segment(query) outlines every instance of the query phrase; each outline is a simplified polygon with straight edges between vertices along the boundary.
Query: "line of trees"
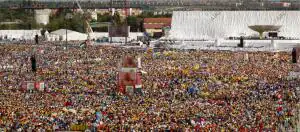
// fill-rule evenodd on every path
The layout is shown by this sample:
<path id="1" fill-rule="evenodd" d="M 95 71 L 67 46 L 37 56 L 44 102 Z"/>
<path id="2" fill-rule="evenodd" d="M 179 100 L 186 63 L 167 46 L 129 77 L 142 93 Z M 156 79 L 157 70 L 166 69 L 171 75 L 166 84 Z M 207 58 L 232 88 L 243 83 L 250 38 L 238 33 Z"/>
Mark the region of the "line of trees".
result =
<path id="1" fill-rule="evenodd" d="M 83 15 L 79 14 L 74 14 L 73 13 L 72 18 L 66 18 L 66 14 L 71 13 L 73 12 L 70 10 L 59 10 L 56 14 L 51 16 L 49 24 L 45 25 L 47 26 L 44 28 L 50 32 L 60 29 L 67 29 L 65 28 L 72 30 L 80 32 L 84 32 L 84 20 Z"/>
<path id="2" fill-rule="evenodd" d="M 34 12 L 33 10 L 25 9 L 12 10 L 8 9 L 0 9 L 0 22 L 17 22 L 19 23 L 11 24 L 0 24 L 0 30 L 4 30 L 25 29 L 35 29 L 40 28 L 40 25 L 36 23 L 34 16 Z"/>
<path id="3" fill-rule="evenodd" d="M 129 27 L 130 25 L 130 30 L 133 32 L 140 32 L 144 31 L 143 24 L 144 17 L 145 18 L 150 18 L 148 17 L 154 18 L 165 17 L 169 17 L 173 16 L 171 14 L 159 15 L 154 15 L 154 13 L 152 12 L 143 12 L 143 13 L 137 16 L 128 16 L 127 19 L 127 23 Z M 96 22 L 111 22 L 112 17 L 111 17 L 109 13 L 108 13 L 101 15 L 102 14 L 98 14 L 98 21 Z M 113 18 L 113 19 L 119 21 L 116 23 L 121 23 L 120 17 L 118 13 L 117 12 Z M 100 27 L 102 28 L 97 28 L 99 32 L 104 32 L 108 30 L 107 27 Z"/>
<path id="4" fill-rule="evenodd" d="M 0 30 L 26 29 L 38 29 L 42 28 L 48 30 L 49 32 L 64 28 L 77 31 L 80 32 L 84 32 L 85 30 L 84 20 L 83 15 L 79 14 L 73 14 L 73 16 L 70 20 L 65 18 L 67 13 L 72 13 L 72 10 L 60 9 L 59 9 L 57 13 L 51 16 L 50 17 L 50 22 L 46 26 L 42 25 L 36 23 L 34 14 L 34 10 L 26 9 L 19 9 L 15 10 L 5 9 L 0 9 L 0 22 L 13 22 L 20 21 L 20 23 L 12 24 L 0 24 Z M 128 16 L 127 19 L 127 24 L 129 25 L 132 32 L 139 32 L 144 31 L 143 26 L 143 22 L 144 18 L 151 17 L 171 17 L 171 15 L 170 14 L 164 15 L 156 15 L 155 16 L 153 12 L 143 12 L 143 13 L 137 16 Z M 93 20 L 92 21 L 92 22 L 101 23 L 106 22 L 110 22 L 113 17 L 114 22 L 119 24 L 126 21 L 121 19 L 120 15 L 116 12 L 115 16 L 111 17 L 109 13 L 107 13 L 102 15 L 98 14 L 97 18 L 98 17 L 97 21 Z M 95 31 L 102 32 L 107 32 L 109 27 L 105 26 L 101 26 L 99 27 L 93 27 L 94 32 Z"/>

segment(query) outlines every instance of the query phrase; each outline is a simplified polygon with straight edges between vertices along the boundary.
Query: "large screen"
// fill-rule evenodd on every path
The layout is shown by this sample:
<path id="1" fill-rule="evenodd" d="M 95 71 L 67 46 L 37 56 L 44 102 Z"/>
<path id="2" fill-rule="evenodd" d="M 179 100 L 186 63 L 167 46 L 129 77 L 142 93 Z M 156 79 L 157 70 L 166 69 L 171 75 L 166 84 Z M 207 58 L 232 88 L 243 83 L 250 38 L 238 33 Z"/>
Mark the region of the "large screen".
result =
<path id="1" fill-rule="evenodd" d="M 128 31 L 129 32 L 128 28 L 129 29 L 127 25 L 121 25 L 119 26 L 110 26 L 109 29 L 109 37 L 128 37 L 129 35 Z"/>

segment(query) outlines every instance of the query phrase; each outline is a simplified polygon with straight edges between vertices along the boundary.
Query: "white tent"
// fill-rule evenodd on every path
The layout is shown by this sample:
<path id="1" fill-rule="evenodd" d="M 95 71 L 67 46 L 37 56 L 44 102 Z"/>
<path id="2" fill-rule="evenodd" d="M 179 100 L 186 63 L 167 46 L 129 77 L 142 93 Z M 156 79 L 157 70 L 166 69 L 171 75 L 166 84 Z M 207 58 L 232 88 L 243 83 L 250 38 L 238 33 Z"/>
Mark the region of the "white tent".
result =
<path id="1" fill-rule="evenodd" d="M 144 36 L 144 33 L 142 32 L 129 32 L 129 36 L 127 37 L 127 41 L 136 40 L 137 40 L 138 36 Z M 93 32 L 92 35 L 95 39 L 98 39 L 104 37 L 109 37 L 109 33 L 107 32 Z M 123 42 L 125 41 L 125 37 L 113 37 L 112 40 L 114 42 Z"/>
<path id="2" fill-rule="evenodd" d="M 300 25 L 300 11 L 174 11 L 172 18 L 172 28 L 170 32 L 170 38 L 180 40 L 199 40 L 203 39 L 214 40 L 220 38 L 234 37 L 247 36 L 253 36 L 253 34 L 259 34 L 251 29 L 247 26 L 256 25 L 267 25 L 282 26 L 279 30 L 279 36 L 284 36 L 288 37 L 299 38 L 300 34 L 300 28 L 297 26 Z"/>
<path id="3" fill-rule="evenodd" d="M 70 30 L 62 29 L 61 29 L 51 32 L 51 35 L 55 36 L 59 36 L 59 40 L 64 41 L 66 40 L 66 35 L 67 37 L 67 39 L 70 40 L 86 40 L 87 38 L 87 34 L 82 33 Z"/>

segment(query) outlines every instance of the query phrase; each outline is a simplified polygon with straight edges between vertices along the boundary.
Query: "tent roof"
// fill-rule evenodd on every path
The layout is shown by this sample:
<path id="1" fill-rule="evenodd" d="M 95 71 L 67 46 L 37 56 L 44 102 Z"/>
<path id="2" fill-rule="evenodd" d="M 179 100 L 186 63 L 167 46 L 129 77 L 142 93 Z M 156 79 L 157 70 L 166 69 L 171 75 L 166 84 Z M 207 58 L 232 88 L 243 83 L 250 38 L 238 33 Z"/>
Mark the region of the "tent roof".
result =
<path id="1" fill-rule="evenodd" d="M 66 33 L 66 29 L 61 29 L 51 32 L 51 34 L 60 35 L 65 35 Z M 67 32 L 68 34 L 75 33 L 85 35 L 85 34 L 71 30 L 68 30 L 67 28 Z"/>

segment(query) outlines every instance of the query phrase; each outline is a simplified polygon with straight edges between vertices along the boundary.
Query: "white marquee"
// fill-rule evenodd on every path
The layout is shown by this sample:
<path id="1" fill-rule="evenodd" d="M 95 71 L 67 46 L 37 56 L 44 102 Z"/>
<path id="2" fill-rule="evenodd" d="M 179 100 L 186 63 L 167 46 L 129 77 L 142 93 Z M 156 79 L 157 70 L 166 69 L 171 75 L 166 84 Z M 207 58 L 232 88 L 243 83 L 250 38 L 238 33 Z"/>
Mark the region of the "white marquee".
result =
<path id="1" fill-rule="evenodd" d="M 300 27 L 299 29 L 300 21 L 300 11 L 175 11 L 173 13 L 172 24 L 172 28 L 170 32 L 170 38 L 174 39 L 187 40 L 212 39 L 223 38 L 232 36 L 233 37 L 238 37 L 242 35 L 251 36 L 258 35 L 258 33 L 248 28 L 248 26 L 253 25 L 281 25 L 279 36 L 298 38 L 300 37 Z"/>

